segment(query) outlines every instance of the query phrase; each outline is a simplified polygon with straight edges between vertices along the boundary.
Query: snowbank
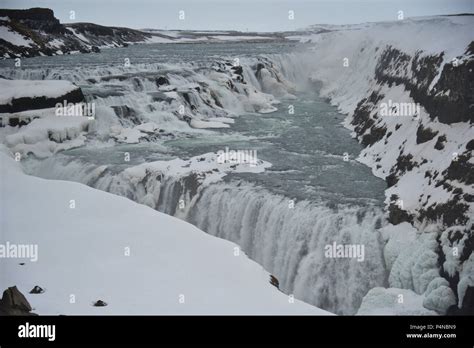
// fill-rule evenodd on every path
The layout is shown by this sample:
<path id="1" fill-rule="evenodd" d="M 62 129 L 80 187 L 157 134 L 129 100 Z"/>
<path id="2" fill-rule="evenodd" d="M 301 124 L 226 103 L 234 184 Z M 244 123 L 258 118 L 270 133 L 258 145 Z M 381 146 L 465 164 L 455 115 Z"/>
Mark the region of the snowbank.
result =
<path id="1" fill-rule="evenodd" d="M 2 172 L 0 208 L 3 226 L 0 238 L 2 243 L 32 243 L 38 245 L 38 262 L 10 258 L 2 260 L 2 283 L 4 287 L 15 285 L 24 293 L 38 314 L 302 314 L 330 314 L 297 300 L 293 301 L 269 283 L 269 274 L 258 264 L 250 260 L 232 243 L 208 235 L 189 224 L 126 199 L 71 182 L 45 180 L 25 175 L 14 161 L 5 152 L 0 154 Z M 28 294 L 36 284 L 46 290 L 41 294 Z M 105 307 L 95 307 L 91 304 L 100 299 L 109 304 Z"/>
<path id="2" fill-rule="evenodd" d="M 423 297 L 409 290 L 392 288 L 386 289 L 379 287 L 377 287 L 370 290 L 363 300 L 357 315 L 436 315 L 437 313 L 423 307 Z"/>
<path id="3" fill-rule="evenodd" d="M 18 153 L 23 156 L 31 153 L 40 158 L 47 157 L 61 150 L 64 150 L 84 145 L 86 139 L 84 134 L 88 129 L 91 120 L 87 117 L 76 116 L 64 117 L 49 116 L 47 117 L 35 119 L 27 125 L 18 129 L 14 128 L 5 129 L 5 132 L 14 132 L 5 136 L 5 144 L 10 148 L 13 153 Z"/>

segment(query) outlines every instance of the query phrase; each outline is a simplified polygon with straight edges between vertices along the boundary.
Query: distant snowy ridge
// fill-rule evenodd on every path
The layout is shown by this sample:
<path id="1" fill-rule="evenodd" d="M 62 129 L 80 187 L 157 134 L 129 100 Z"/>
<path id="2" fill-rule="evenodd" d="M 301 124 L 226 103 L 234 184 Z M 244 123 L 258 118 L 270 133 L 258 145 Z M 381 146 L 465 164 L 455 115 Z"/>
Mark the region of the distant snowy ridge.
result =
<path id="1" fill-rule="evenodd" d="M 251 41 L 286 40 L 282 35 L 274 34 L 244 33 L 231 31 L 227 32 L 200 32 L 192 31 L 140 30 L 118 27 L 103 26 L 91 23 L 79 23 L 61 24 L 54 14 L 52 10 L 44 8 L 32 8 L 25 10 L 10 10 L 4 9 L 0 10 L 0 57 L 6 58 L 39 56 L 44 55 L 56 55 L 97 52 L 102 48 L 124 47 L 136 43 L 171 43 L 204 42 Z"/>
<path id="2" fill-rule="evenodd" d="M 413 239 L 412 248 L 392 254 L 390 281 L 391 287 L 409 289 L 425 297 L 425 306 L 444 314 L 454 303 L 465 312 L 469 312 L 474 292 L 474 275 L 472 269 L 474 198 L 474 164 L 472 154 L 474 147 L 474 113 L 473 107 L 474 73 L 474 16 L 439 16 L 365 25 L 343 27 L 330 32 L 319 32 L 295 39 L 315 43 L 312 54 L 308 55 L 306 64 L 311 68 L 313 80 L 322 82 L 321 93 L 347 115 L 346 124 L 365 147 L 358 159 L 372 168 L 375 175 L 386 179 L 388 187 L 386 194 L 389 220 L 400 233 L 387 233 L 388 249 L 399 243 L 389 243 L 392 237 L 400 241 Z M 410 228 L 402 222 L 410 222 L 416 229 Z M 415 108 L 403 112 L 407 105 Z M 370 292 L 368 296 L 375 296 L 378 292 Z M 398 109 L 399 114 L 389 113 Z"/>

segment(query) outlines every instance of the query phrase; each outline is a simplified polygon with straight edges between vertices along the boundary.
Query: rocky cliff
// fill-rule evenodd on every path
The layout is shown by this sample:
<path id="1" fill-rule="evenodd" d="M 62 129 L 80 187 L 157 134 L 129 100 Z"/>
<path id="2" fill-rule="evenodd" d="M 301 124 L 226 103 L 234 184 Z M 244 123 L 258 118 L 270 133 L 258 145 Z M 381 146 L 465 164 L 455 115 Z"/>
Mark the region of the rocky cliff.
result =
<path id="1" fill-rule="evenodd" d="M 142 42 L 152 38 L 151 34 L 127 28 L 107 27 L 89 23 L 61 24 L 54 14 L 52 10 L 44 8 L 32 8 L 25 10 L 12 10 L 4 9 L 0 10 L 0 56 L 5 58 L 20 57 L 30 57 L 42 55 L 57 55 L 61 54 L 98 52 L 101 47 L 123 47 L 131 43 Z"/>
<path id="2" fill-rule="evenodd" d="M 315 34 L 309 38 L 316 44 L 311 60 L 318 62 L 311 78 L 323 82 L 321 93 L 348 115 L 345 124 L 365 147 L 358 160 L 371 167 L 374 174 L 385 179 L 387 183 L 386 197 L 387 219 L 391 225 L 387 229 L 386 264 L 390 270 L 389 286 L 400 290 L 409 289 L 424 298 L 423 305 L 440 313 L 473 313 L 474 265 L 473 247 L 474 243 L 474 161 L 472 155 L 474 147 L 474 54 L 473 49 L 474 15 L 444 16 L 371 24 L 354 28 L 347 26 L 329 33 Z"/>

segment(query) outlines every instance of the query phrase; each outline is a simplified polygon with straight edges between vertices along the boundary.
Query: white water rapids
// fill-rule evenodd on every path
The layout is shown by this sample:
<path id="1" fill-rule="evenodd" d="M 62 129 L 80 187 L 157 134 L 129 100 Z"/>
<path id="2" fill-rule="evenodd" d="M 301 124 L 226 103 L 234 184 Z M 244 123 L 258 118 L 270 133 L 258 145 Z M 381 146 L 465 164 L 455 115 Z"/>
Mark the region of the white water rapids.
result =
<path id="1" fill-rule="evenodd" d="M 332 204 L 300 198 L 293 207 L 289 206 L 289 196 L 275 193 L 249 179 L 235 178 L 204 187 L 193 175 L 182 178 L 164 177 L 158 172 L 150 172 L 141 180 L 135 180 L 122 172 L 128 165 L 118 165 L 115 160 L 104 160 L 102 164 L 97 158 L 84 159 L 64 154 L 57 154 L 45 160 L 29 160 L 24 164 L 29 173 L 45 178 L 78 181 L 101 190 L 124 196 L 190 222 L 209 234 L 235 242 L 251 257 L 278 278 L 281 291 L 324 309 L 341 314 L 355 314 L 364 295 L 373 287 L 386 285 L 386 272 L 383 256 L 383 243 L 378 230 L 384 223 L 383 210 L 375 204 Z M 211 117 L 228 117 L 250 112 L 266 113 L 277 107 L 276 98 L 291 100 L 298 91 L 291 86 L 292 82 L 306 80 L 308 71 L 301 62 L 308 57 L 290 53 L 274 55 L 260 60 L 249 58 L 241 60 L 243 83 L 239 82 L 230 70 L 217 59 L 180 68 L 158 63 L 141 63 L 129 69 L 113 66 L 93 66 L 50 68 L 35 67 L 30 69 L 2 71 L 4 75 L 14 78 L 33 79 L 68 79 L 80 85 L 89 100 L 96 102 L 98 111 L 96 133 L 90 137 L 91 144 L 106 143 L 107 127 L 111 124 L 132 125 L 131 114 L 140 122 L 153 121 L 172 132 L 185 128 L 188 134 L 204 137 L 208 134 L 191 128 L 173 110 L 179 105 L 185 105 L 187 114 L 205 120 Z M 334 242 L 341 244 L 360 244 L 365 246 L 364 260 L 327 258 L 323 249 Z M 170 86 L 177 86 L 166 91 L 155 80 L 160 76 L 166 76 Z M 126 106 L 134 111 L 122 115 L 113 112 L 111 106 Z M 183 198 L 186 208 L 180 209 L 178 203 Z"/>

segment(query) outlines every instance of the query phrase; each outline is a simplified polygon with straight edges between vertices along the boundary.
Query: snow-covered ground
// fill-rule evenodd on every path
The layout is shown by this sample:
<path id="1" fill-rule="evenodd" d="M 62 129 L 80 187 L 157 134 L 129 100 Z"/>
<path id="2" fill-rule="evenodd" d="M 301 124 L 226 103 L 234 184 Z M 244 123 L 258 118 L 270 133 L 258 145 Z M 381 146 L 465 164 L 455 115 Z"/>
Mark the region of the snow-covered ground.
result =
<path id="1" fill-rule="evenodd" d="M 270 275 L 259 265 L 251 260 L 232 243 L 210 236 L 187 223 L 121 197 L 99 191 L 77 183 L 45 180 L 26 175 L 3 147 L 1 157 L 1 196 L 9 198 L 0 200 L 0 212 L 2 219 L 1 243 L 34 244 L 38 245 L 38 261 L 11 258 L 3 259 L 1 264 L 2 288 L 15 285 L 24 293 L 38 314 L 299 314 L 324 315 L 329 313 L 288 297 L 269 283 Z M 41 294 L 28 294 L 36 284 L 46 291 Z M 91 304 L 98 300 L 106 301 L 107 307 L 95 307 Z"/>

